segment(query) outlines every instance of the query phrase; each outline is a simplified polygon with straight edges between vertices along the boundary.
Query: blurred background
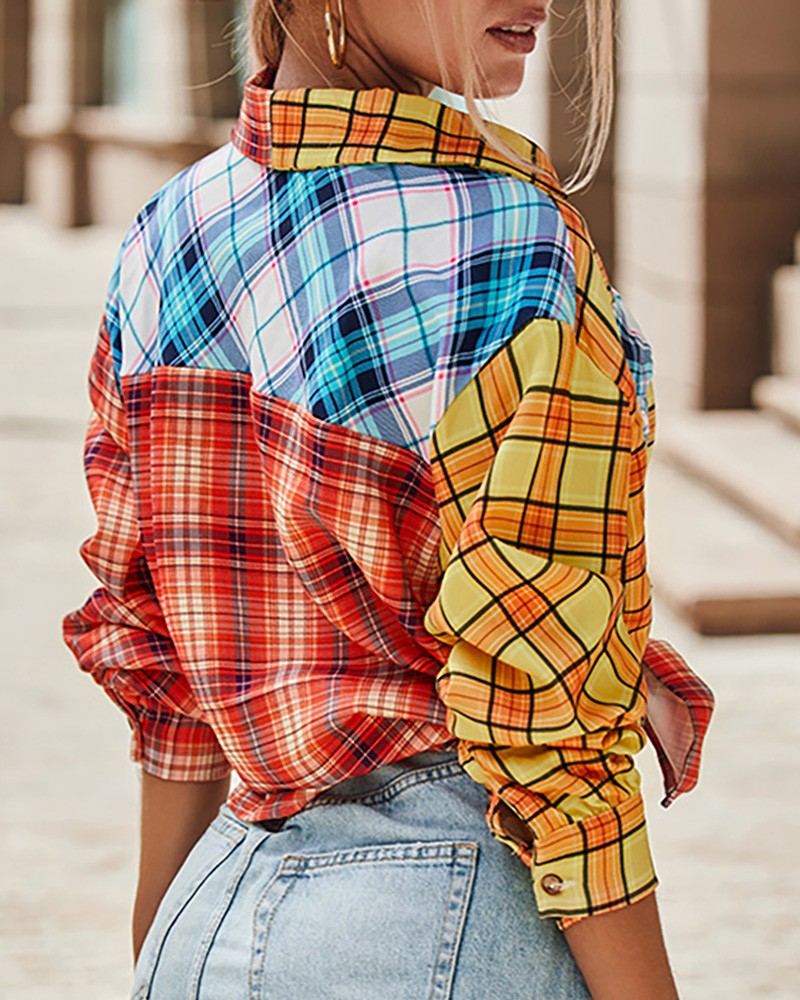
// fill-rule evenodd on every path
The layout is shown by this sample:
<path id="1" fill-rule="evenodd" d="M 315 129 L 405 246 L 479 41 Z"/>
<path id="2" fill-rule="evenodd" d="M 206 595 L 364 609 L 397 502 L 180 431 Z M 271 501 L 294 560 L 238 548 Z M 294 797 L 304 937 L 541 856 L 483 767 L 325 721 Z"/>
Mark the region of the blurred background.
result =
<path id="1" fill-rule="evenodd" d="M 800 370 L 800 2 L 781 0 L 618 0 L 617 109 L 614 133 L 597 180 L 576 202 L 587 219 L 612 277 L 655 349 L 660 426 L 648 493 L 650 568 L 656 595 L 655 634 L 672 640 L 714 689 L 718 700 L 697 790 L 664 811 L 655 756 L 648 747 L 641 756 L 663 922 L 684 1000 L 800 997 L 800 870 L 796 858 L 800 816 Z M 76 550 L 94 524 L 82 478 L 81 445 L 88 409 L 85 380 L 110 270 L 122 233 L 143 203 L 176 171 L 227 140 L 248 68 L 242 3 L 235 0 L 0 0 L 0 560 L 0 623 L 3 639 L 0 849 L 0 996 L 50 1000 L 123 1000 L 130 980 L 129 920 L 137 851 L 137 776 L 129 760 L 125 719 L 78 670 L 60 639 L 60 619 L 95 587 Z M 575 62 L 585 43 L 574 0 L 556 0 L 549 30 L 531 59 L 523 93 L 496 106 L 497 117 L 541 143 L 565 177 L 581 126 Z"/>

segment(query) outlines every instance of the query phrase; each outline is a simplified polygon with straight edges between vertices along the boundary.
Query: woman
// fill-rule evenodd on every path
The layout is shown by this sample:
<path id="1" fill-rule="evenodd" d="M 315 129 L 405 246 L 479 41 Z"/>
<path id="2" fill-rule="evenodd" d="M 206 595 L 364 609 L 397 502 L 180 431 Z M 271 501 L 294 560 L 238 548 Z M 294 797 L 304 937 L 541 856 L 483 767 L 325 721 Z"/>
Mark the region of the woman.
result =
<path id="1" fill-rule="evenodd" d="M 252 12 L 254 46 L 265 69 L 248 84 L 232 142 L 170 182 L 143 210 L 123 241 L 89 378 L 94 408 L 85 461 L 99 527 L 82 552 L 103 586 L 64 623 L 75 657 L 127 714 L 142 775 L 142 850 L 134 923 L 135 997 L 453 998 L 668 998 L 677 996 L 661 936 L 638 774 L 632 756 L 651 734 L 664 770 L 668 801 L 693 785 L 712 696 L 669 647 L 648 642 L 650 603 L 643 539 L 643 481 L 653 429 L 649 349 L 632 325 L 546 155 L 524 138 L 480 120 L 474 98 L 514 93 L 547 12 L 545 0 L 424 0 L 403 5 L 376 0 L 256 0 Z M 593 111 L 581 172 L 586 180 L 601 154 L 610 110 L 611 0 L 589 2 Z M 427 96 L 436 85 L 464 96 L 464 111 Z M 231 768 L 242 780 L 229 795 Z"/>

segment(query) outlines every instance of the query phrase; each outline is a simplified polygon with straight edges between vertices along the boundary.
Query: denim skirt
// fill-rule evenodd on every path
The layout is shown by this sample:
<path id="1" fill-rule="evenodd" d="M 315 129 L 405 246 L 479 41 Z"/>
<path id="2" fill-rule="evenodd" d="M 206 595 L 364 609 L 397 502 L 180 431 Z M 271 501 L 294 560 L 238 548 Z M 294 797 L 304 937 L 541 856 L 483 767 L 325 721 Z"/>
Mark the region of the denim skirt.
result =
<path id="1" fill-rule="evenodd" d="M 225 806 L 191 852 L 165 894 L 136 964 L 132 997 L 136 1000 L 464 1000 L 589 1000 L 590 996 L 563 936 L 551 919 L 539 919 L 527 867 L 489 833 L 485 819 L 486 791 L 463 771 L 453 750 L 425 752 L 332 787 L 302 811 L 279 824 L 243 822 Z"/>

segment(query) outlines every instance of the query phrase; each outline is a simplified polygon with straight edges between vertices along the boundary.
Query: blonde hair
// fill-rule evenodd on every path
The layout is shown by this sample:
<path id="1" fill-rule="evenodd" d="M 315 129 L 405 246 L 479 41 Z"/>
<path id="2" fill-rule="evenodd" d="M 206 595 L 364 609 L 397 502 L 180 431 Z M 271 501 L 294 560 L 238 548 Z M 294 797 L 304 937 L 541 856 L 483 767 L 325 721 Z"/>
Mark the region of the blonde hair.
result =
<path id="1" fill-rule="evenodd" d="M 583 63 L 580 93 L 577 104 L 585 123 L 582 136 L 576 153 L 577 165 L 563 186 L 567 192 L 576 192 L 588 186 L 598 170 L 611 130 L 614 100 L 614 0 L 584 0 L 585 36 L 587 41 Z M 260 65 L 278 66 L 287 37 L 286 18 L 291 10 L 292 0 L 251 0 L 250 36 L 254 54 Z M 477 61 L 469 51 L 459 4 L 453 4 L 454 28 L 461 37 L 463 93 L 470 116 L 478 132 L 488 143 L 525 168 L 532 169 L 532 163 L 522 162 L 520 156 L 506 144 L 477 106 L 477 96 L 481 91 L 481 74 Z M 429 23 L 443 74 L 442 85 L 449 90 L 442 48 L 435 31 L 431 0 L 420 0 Z"/>

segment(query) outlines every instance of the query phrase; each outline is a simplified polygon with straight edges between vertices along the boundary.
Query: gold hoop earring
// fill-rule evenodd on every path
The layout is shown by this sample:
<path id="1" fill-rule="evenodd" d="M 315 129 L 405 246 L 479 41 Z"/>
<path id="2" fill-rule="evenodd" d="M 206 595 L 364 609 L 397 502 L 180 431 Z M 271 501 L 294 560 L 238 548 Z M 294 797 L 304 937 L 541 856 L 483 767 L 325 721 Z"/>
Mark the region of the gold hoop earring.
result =
<path id="1" fill-rule="evenodd" d="M 324 20 L 330 59 L 335 68 L 341 68 L 344 64 L 344 60 L 347 41 L 347 32 L 344 5 L 344 0 L 337 0 L 338 39 L 334 26 L 334 19 L 332 9 L 332 0 L 325 0 Z"/>

